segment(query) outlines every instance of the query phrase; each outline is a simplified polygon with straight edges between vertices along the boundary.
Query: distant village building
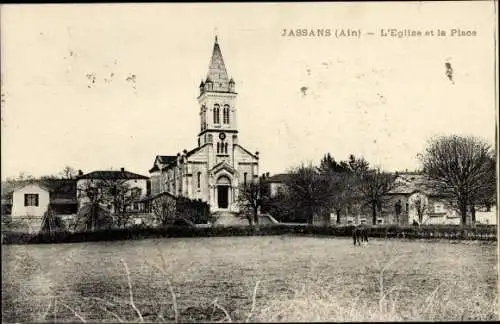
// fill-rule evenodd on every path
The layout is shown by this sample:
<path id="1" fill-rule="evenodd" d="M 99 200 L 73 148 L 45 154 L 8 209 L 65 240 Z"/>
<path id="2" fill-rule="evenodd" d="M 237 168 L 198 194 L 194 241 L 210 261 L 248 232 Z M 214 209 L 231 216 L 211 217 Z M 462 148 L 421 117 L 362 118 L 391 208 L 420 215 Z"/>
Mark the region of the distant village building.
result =
<path id="1" fill-rule="evenodd" d="M 404 224 L 454 224 L 459 225 L 461 221 L 460 215 L 451 203 L 453 197 L 440 189 L 438 185 L 424 174 L 418 173 L 399 173 L 396 178 L 394 187 L 389 194 L 390 199 L 387 203 L 387 213 L 395 217 L 390 222 Z M 494 206 L 476 206 L 476 222 L 486 224 L 497 224 L 497 215 Z"/>
<path id="2" fill-rule="evenodd" d="M 385 197 L 382 209 L 378 211 L 377 224 L 391 224 L 410 225 L 417 223 L 422 225 L 431 224 L 460 224 L 461 218 L 456 210 L 450 203 L 453 199 L 450 195 L 442 192 L 434 182 L 423 174 L 416 172 L 397 173 L 393 189 Z M 372 220 L 370 209 L 362 205 L 360 198 L 342 210 L 341 224 L 358 224 L 363 223 L 370 224 Z M 270 196 L 275 197 L 281 192 L 286 192 L 286 180 L 289 174 L 278 174 L 270 176 L 266 174 L 265 180 L 269 187 Z M 484 224 L 497 224 L 497 215 L 495 206 L 476 206 L 476 222 Z M 336 223 L 336 215 L 331 214 L 331 223 Z"/>
<path id="3" fill-rule="evenodd" d="M 460 215 L 448 204 L 453 197 L 441 191 L 437 184 L 423 174 L 422 173 L 400 173 L 396 176 L 394 187 L 388 194 L 389 198 L 386 204 L 386 213 L 393 217 L 390 223 L 411 224 L 460 224 Z"/>
<path id="4" fill-rule="evenodd" d="M 282 193 L 286 192 L 286 180 L 288 179 L 289 175 L 285 173 L 277 174 L 270 176 L 270 174 L 266 173 L 263 178 L 263 180 L 268 187 L 269 196 L 271 197 L 275 197 Z"/>
<path id="5" fill-rule="evenodd" d="M 27 227 L 30 232 L 39 230 L 42 222 L 43 216 L 50 208 L 54 214 L 64 219 L 70 218 L 77 212 L 78 204 L 76 197 L 76 181 L 72 179 L 47 179 L 43 180 L 35 180 L 23 183 L 15 187 L 11 195 L 11 211 L 10 215 L 12 223 L 20 225 L 20 227 Z"/>
<path id="6" fill-rule="evenodd" d="M 128 208 L 128 211 L 133 212 L 139 212 L 144 211 L 144 206 L 140 201 L 149 194 L 149 177 L 135 173 L 127 171 L 123 168 L 119 170 L 103 170 L 95 171 L 85 174 L 80 171 L 77 177 L 77 197 L 80 208 L 89 203 L 90 201 L 88 194 L 88 190 L 91 188 L 101 189 L 105 186 L 109 186 L 113 183 L 125 186 L 129 189 L 127 194 L 137 198 L 132 202 Z M 104 199 L 105 203 L 101 203 L 101 206 L 113 213 L 113 206 L 108 199 Z"/>
<path id="7" fill-rule="evenodd" d="M 194 199 L 200 199 L 209 203 L 212 212 L 217 211 L 237 212 L 239 209 L 237 203 L 239 186 L 258 178 L 258 165 L 259 159 L 258 152 L 252 153 L 243 147 L 239 142 L 239 135 L 237 123 L 236 89 L 234 80 L 229 78 L 218 41 L 216 37 L 206 79 L 200 83 L 198 101 L 199 105 L 200 129 L 197 138 L 198 146 L 193 149 L 172 155 L 157 155 L 150 170 L 151 182 L 151 192 L 153 196 L 165 192 Z"/>

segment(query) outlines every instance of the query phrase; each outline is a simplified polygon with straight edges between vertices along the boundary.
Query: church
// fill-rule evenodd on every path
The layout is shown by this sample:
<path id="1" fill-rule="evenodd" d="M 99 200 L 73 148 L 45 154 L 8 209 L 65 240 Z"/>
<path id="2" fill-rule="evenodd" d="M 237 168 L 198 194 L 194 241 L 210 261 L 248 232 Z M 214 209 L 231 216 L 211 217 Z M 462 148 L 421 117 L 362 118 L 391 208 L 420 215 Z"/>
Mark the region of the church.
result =
<path id="1" fill-rule="evenodd" d="M 229 78 L 218 41 L 216 36 L 206 78 L 199 86 L 198 104 L 199 108 L 200 128 L 197 137 L 198 146 L 189 151 L 185 150 L 174 155 L 160 155 L 156 156 L 153 167 L 149 170 L 151 179 L 151 196 L 166 192 L 176 196 L 182 196 L 194 199 L 200 199 L 209 203 L 211 212 L 223 211 L 232 212 L 238 212 L 238 191 L 241 186 L 258 178 L 258 172 L 259 152 L 252 153 L 243 147 L 239 142 L 239 138 L 236 100 L 237 96 L 235 80 Z"/>

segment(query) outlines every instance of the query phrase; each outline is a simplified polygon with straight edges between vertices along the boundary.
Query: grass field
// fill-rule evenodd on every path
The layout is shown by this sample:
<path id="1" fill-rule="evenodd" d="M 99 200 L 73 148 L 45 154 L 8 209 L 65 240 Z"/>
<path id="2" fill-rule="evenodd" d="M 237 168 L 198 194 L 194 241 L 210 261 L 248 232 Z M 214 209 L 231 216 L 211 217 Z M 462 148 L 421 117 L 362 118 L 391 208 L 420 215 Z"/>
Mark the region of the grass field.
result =
<path id="1" fill-rule="evenodd" d="M 365 321 L 388 320 L 497 320 L 497 270 L 496 245 L 491 243 L 412 242 L 395 240 L 371 240 L 367 247 L 353 247 L 350 239 L 338 238 L 285 236 L 259 237 L 188 238 L 45 245 L 22 245 L 2 246 L 2 322 L 39 321 L 110 321 L 255 321 Z"/>

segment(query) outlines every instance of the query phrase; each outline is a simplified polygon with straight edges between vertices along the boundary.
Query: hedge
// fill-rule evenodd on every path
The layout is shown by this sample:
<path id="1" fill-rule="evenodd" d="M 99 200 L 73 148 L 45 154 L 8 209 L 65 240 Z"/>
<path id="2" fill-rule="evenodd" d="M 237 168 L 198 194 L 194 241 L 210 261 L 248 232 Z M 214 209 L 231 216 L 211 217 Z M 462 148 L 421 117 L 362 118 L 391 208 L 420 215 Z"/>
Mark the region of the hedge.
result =
<path id="1" fill-rule="evenodd" d="M 347 237 L 352 235 L 353 226 L 327 226 L 275 224 L 271 225 L 262 225 L 258 228 L 248 226 L 214 227 L 191 227 L 171 226 L 152 228 L 140 226 L 121 229 L 113 229 L 71 233 L 62 231 L 51 233 L 36 233 L 32 234 L 12 231 L 6 231 L 2 233 L 2 244 L 9 244 L 66 243 L 93 241 L 108 241 L 166 237 L 211 237 L 234 236 L 271 235 L 283 235 L 287 234 L 300 235 L 313 235 Z M 475 240 L 497 241 L 497 225 L 487 225 L 472 227 L 465 227 L 453 225 L 411 226 L 384 225 L 367 226 L 370 237 L 387 238 L 426 239 Z"/>

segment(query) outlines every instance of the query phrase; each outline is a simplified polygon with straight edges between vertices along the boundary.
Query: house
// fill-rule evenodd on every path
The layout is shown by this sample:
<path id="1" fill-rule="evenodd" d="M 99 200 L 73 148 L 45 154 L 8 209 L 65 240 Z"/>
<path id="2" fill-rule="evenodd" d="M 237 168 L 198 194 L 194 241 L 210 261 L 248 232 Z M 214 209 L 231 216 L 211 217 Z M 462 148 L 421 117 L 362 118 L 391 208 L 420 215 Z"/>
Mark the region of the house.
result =
<path id="1" fill-rule="evenodd" d="M 119 187 L 124 189 L 124 197 L 129 198 L 126 208 L 128 212 L 144 212 L 144 205 L 140 200 L 148 195 L 149 181 L 148 177 L 135 173 L 127 171 L 123 168 L 119 170 L 99 170 L 84 174 L 80 170 L 76 180 L 77 196 L 79 207 L 81 208 L 91 202 L 93 198 L 104 208 L 113 213 L 115 207 L 112 201 L 113 197 L 104 189 L 108 189 L 112 187 Z M 100 195 L 100 198 L 94 198 Z"/>
<path id="2" fill-rule="evenodd" d="M 70 218 L 77 212 L 76 185 L 76 181 L 72 179 L 45 179 L 43 180 L 34 180 L 20 184 L 14 188 L 11 197 L 11 219 L 14 224 L 23 224 L 27 226 L 29 231 L 38 231 L 40 227 L 44 214 L 50 209 L 57 215 L 64 219 Z"/>
<path id="3" fill-rule="evenodd" d="M 165 191 L 173 195 L 202 200 L 209 203 L 211 212 L 222 212 L 233 214 L 239 211 L 238 204 L 238 190 L 241 185 L 251 181 L 256 181 L 258 177 L 258 169 L 259 157 L 258 152 L 252 153 L 243 147 L 239 142 L 239 134 L 237 122 L 237 113 L 235 80 L 229 78 L 218 41 L 216 36 L 206 78 L 199 86 L 198 104 L 199 108 L 200 124 L 197 140 L 198 146 L 191 150 L 186 150 L 173 155 L 157 155 L 150 170 L 151 184 L 151 194 L 154 196 Z"/>
<path id="4" fill-rule="evenodd" d="M 275 197 L 280 194 L 285 192 L 286 188 L 286 181 L 290 175 L 285 173 L 277 174 L 271 176 L 269 175 L 271 174 L 267 173 L 262 177 L 265 184 L 267 184 L 268 188 L 269 196 L 271 197 Z"/>
<path id="5" fill-rule="evenodd" d="M 390 214 L 394 217 L 391 222 L 403 224 L 413 224 L 414 222 L 420 224 L 461 224 L 461 219 L 460 214 L 451 204 L 454 196 L 442 190 L 438 184 L 424 174 L 423 173 L 398 173 L 396 177 L 394 188 L 388 193 L 388 209 L 386 214 Z M 486 224 L 496 224 L 496 211 L 494 206 L 477 206 L 475 211 L 476 215 L 476 222 Z"/>

